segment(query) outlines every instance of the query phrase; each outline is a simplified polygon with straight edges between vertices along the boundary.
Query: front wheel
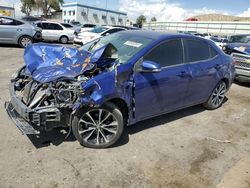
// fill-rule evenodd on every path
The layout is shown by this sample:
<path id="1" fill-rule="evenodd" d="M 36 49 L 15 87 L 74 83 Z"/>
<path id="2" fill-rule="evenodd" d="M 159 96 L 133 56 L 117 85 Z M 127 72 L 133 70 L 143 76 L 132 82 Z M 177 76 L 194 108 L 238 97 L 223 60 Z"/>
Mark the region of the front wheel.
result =
<path id="1" fill-rule="evenodd" d="M 23 36 L 19 38 L 18 43 L 20 47 L 25 48 L 29 45 L 33 43 L 33 41 L 31 37 L 29 36 Z"/>
<path id="2" fill-rule="evenodd" d="M 108 103 L 99 108 L 85 109 L 78 113 L 73 119 L 72 126 L 72 130 L 74 135 L 81 145 L 92 148 L 105 148 L 110 146 L 114 144 L 120 137 L 123 131 L 124 125 L 123 116 L 120 110 L 112 103 Z"/>
<path id="3" fill-rule="evenodd" d="M 63 44 L 67 44 L 69 40 L 68 37 L 64 36 L 63 36 L 58 40 Z"/>
<path id="4" fill-rule="evenodd" d="M 208 109 L 211 110 L 219 108 L 222 104 L 224 100 L 226 91 L 227 91 L 227 87 L 225 82 L 223 81 L 221 81 L 215 88 L 212 93 L 207 102 L 204 103 L 203 106 Z"/>

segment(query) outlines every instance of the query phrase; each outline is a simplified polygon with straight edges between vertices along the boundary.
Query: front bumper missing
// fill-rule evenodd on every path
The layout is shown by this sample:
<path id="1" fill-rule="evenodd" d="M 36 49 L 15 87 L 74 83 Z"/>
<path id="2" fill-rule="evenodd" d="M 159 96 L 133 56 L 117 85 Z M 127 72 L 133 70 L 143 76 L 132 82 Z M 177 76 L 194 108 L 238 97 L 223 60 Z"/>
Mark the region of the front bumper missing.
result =
<path id="1" fill-rule="evenodd" d="M 11 101 L 5 103 L 5 108 L 8 114 L 22 134 L 39 134 L 41 129 L 42 130 L 50 130 L 53 124 L 57 124 L 56 123 L 61 121 L 61 113 L 59 109 L 54 107 L 41 107 L 36 109 L 32 109 L 25 105 L 17 96 L 15 90 L 15 78 L 19 75 L 14 75 L 12 79 L 11 80 L 10 91 Z"/>
<path id="2" fill-rule="evenodd" d="M 13 106 L 11 102 L 6 102 L 5 104 L 5 108 L 9 116 L 23 135 L 26 134 L 24 135 L 36 134 L 40 134 L 40 132 L 34 129 L 24 118 L 19 115 Z"/>

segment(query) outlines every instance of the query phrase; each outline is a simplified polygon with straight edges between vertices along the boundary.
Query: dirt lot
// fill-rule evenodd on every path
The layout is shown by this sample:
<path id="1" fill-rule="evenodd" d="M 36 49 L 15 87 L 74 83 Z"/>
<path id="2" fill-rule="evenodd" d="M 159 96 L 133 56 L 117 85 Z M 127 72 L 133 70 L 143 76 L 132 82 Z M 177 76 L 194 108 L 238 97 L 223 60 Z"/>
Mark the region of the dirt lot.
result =
<path id="1" fill-rule="evenodd" d="M 206 110 L 200 105 L 148 120 L 127 128 L 121 141 L 114 147 L 107 149 L 99 150 L 84 148 L 71 136 L 65 140 L 65 132 L 57 130 L 38 138 L 23 136 L 10 120 L 4 109 L 4 102 L 9 99 L 8 84 L 12 73 L 23 64 L 23 48 L 1 46 L 0 51 L 0 81 L 0 115 L 1 119 L 0 146 L 0 187 L 68 187 L 158 187 L 185 188 L 216 187 L 220 188 L 239 187 L 250 188 L 250 85 L 244 85 L 234 84 L 228 94 L 228 99 L 220 109 L 213 111 Z"/>

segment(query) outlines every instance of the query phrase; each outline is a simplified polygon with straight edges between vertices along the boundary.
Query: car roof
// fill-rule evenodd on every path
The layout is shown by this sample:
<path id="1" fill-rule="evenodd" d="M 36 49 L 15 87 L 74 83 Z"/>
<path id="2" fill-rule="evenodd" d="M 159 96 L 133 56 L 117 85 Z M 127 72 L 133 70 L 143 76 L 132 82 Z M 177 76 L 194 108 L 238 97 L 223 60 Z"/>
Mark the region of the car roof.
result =
<path id="1" fill-rule="evenodd" d="M 57 22 L 51 21 L 44 21 L 40 20 L 42 21 L 37 21 L 34 23 L 49 23 L 58 24 L 62 24 Z"/>
<path id="2" fill-rule="evenodd" d="M 10 19 L 16 20 L 21 22 L 26 23 L 24 20 L 18 19 L 12 17 L 6 16 L 1 16 L 0 14 L 0 17 Z"/>
<path id="3" fill-rule="evenodd" d="M 153 39 L 155 41 L 159 41 L 164 40 L 169 38 L 169 39 L 177 37 L 179 37 L 191 39 L 195 39 L 208 42 L 210 43 L 210 41 L 205 38 L 199 37 L 199 36 L 184 34 L 173 32 L 161 32 L 157 31 L 141 30 L 126 30 L 121 32 L 124 33 L 140 36 L 146 38 Z"/>

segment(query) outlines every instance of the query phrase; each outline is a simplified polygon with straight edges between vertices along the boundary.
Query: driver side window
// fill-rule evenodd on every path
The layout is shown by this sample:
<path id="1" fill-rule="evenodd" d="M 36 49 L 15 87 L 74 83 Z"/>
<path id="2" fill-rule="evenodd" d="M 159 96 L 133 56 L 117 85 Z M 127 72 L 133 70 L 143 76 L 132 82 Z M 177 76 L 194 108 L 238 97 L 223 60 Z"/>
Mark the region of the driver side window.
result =
<path id="1" fill-rule="evenodd" d="M 150 52 L 146 55 L 144 56 L 144 60 L 152 61 L 159 64 L 162 67 L 174 66 L 175 65 L 182 64 L 183 62 L 183 51 L 181 39 L 175 39 L 167 41 L 163 43 L 162 43 L 156 47 Z"/>

